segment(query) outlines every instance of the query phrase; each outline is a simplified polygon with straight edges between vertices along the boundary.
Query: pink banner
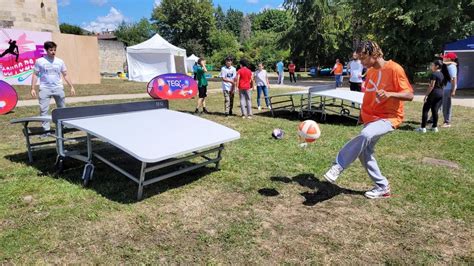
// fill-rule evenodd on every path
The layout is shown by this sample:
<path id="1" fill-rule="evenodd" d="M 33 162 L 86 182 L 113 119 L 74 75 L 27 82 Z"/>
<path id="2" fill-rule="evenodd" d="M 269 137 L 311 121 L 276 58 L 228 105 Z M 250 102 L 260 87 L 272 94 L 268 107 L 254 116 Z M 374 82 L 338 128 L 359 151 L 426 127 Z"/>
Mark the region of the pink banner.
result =
<path id="1" fill-rule="evenodd" d="M 51 41 L 52 35 L 48 32 L 37 32 L 15 29 L 0 29 L 0 80 L 3 80 L 13 85 L 30 85 L 34 66 L 36 59 L 41 58 L 45 53 L 43 45 L 45 41 Z"/>

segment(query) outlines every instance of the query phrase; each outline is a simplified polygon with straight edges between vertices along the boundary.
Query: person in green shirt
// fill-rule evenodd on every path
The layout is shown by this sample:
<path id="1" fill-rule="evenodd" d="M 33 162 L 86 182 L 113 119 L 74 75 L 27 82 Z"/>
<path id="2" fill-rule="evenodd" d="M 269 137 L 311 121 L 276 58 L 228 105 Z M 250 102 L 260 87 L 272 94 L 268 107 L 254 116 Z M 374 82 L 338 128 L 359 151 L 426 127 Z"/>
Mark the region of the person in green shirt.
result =
<path id="1" fill-rule="evenodd" d="M 205 74 L 207 71 L 206 66 L 206 62 L 203 58 L 199 58 L 198 61 L 198 66 L 196 72 L 196 78 L 198 82 L 198 94 L 199 100 L 198 98 L 197 106 L 195 112 L 196 114 L 199 113 L 199 108 L 202 108 L 203 112 L 207 114 L 209 114 L 208 110 L 206 108 L 205 98 L 207 97 L 207 88 L 208 84 L 207 79 Z"/>

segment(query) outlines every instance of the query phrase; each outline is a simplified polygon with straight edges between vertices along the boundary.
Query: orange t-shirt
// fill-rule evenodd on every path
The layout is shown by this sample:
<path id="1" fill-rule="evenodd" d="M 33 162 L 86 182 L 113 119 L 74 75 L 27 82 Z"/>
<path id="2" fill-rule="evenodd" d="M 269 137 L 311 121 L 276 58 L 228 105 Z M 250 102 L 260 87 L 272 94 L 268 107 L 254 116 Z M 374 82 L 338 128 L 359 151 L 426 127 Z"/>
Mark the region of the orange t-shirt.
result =
<path id="1" fill-rule="evenodd" d="M 343 71 L 343 65 L 340 63 L 336 63 L 333 69 L 334 70 L 334 74 L 337 75 L 342 75 Z"/>
<path id="2" fill-rule="evenodd" d="M 396 128 L 402 123 L 404 116 L 404 105 L 403 101 L 394 98 L 384 99 L 379 99 L 376 95 L 376 90 L 384 90 L 388 92 L 413 92 L 413 89 L 402 67 L 397 63 L 390 60 L 380 69 L 371 68 L 367 71 L 365 83 L 366 87 L 364 95 L 361 113 L 361 117 L 364 124 L 365 124 L 382 119 L 388 119 L 394 128 Z"/>

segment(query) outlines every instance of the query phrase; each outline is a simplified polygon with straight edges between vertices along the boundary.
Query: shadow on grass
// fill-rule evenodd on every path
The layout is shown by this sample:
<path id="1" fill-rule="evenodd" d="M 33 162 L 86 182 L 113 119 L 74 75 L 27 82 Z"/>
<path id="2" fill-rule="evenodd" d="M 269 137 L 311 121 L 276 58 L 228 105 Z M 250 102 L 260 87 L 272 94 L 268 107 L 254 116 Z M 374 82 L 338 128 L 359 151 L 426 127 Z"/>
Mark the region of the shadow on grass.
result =
<path id="1" fill-rule="evenodd" d="M 315 190 L 315 192 L 304 192 L 300 194 L 305 198 L 303 205 L 309 206 L 313 206 L 319 203 L 330 199 L 340 194 L 358 195 L 362 195 L 365 193 L 362 191 L 358 191 L 347 189 L 342 188 L 336 185 L 330 183 L 326 181 L 321 181 L 316 178 L 313 174 L 302 174 L 292 177 L 286 177 L 278 176 L 270 177 L 271 181 L 278 182 L 289 184 L 290 183 L 296 183 L 303 187 Z M 279 192 L 274 189 L 264 188 L 259 190 L 259 194 L 266 196 L 274 196 L 279 195 Z"/>
<path id="2" fill-rule="evenodd" d="M 414 131 L 415 129 L 420 127 L 420 121 L 404 121 L 402 125 L 401 126 L 397 128 L 397 130 L 408 131 Z"/>
<path id="3" fill-rule="evenodd" d="M 94 161 L 95 168 L 93 178 L 85 189 L 90 189 L 110 200 L 125 204 L 137 203 L 138 184 L 129 179 L 98 160 Z M 28 156 L 26 152 L 12 155 L 5 156 L 6 159 L 16 163 L 22 163 L 33 167 L 39 171 L 39 175 L 63 179 L 75 185 L 82 186 L 83 182 L 82 177 L 84 166 L 83 162 L 69 158 L 64 159 L 63 171 L 59 172 L 55 166 L 56 152 L 55 148 L 38 150 L 33 153 L 34 157 L 34 163 L 28 164 Z M 170 190 L 190 184 L 215 171 L 214 164 L 208 166 L 199 168 L 192 171 L 157 182 L 144 187 L 142 200 Z M 140 162 L 121 153 L 107 150 L 107 158 L 133 175 L 139 176 L 140 166 Z M 150 173 L 147 177 L 154 177 L 171 171 L 181 169 L 179 167 L 195 165 L 191 162 L 186 162 L 178 165 Z M 102 154 L 106 153 L 103 150 Z"/>
<path id="4" fill-rule="evenodd" d="M 335 114 L 326 114 L 326 120 L 322 120 L 321 114 L 315 113 L 310 116 L 304 116 L 302 119 L 297 111 L 283 110 L 276 110 L 273 117 L 271 111 L 264 111 L 253 114 L 255 115 L 265 117 L 285 119 L 291 121 L 302 121 L 310 119 L 322 124 L 344 125 L 345 126 L 357 126 L 357 121 L 348 117 L 343 116 Z"/>

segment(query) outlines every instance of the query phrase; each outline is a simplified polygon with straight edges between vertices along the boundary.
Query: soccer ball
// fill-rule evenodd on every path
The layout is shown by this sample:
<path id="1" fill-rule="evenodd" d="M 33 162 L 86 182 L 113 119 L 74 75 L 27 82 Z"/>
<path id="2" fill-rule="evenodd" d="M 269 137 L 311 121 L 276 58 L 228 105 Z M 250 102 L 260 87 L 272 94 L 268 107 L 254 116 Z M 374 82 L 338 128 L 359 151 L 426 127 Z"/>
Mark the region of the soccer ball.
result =
<path id="1" fill-rule="evenodd" d="M 304 142 L 309 143 L 313 142 L 320 137 L 321 133 L 319 126 L 315 121 L 311 120 L 306 120 L 302 122 L 301 122 L 298 127 L 298 136 L 299 134 L 301 140 L 304 140 Z"/>
<path id="2" fill-rule="evenodd" d="M 284 135 L 284 131 L 278 128 L 275 128 L 272 132 L 272 137 L 276 139 L 282 139 Z"/>

